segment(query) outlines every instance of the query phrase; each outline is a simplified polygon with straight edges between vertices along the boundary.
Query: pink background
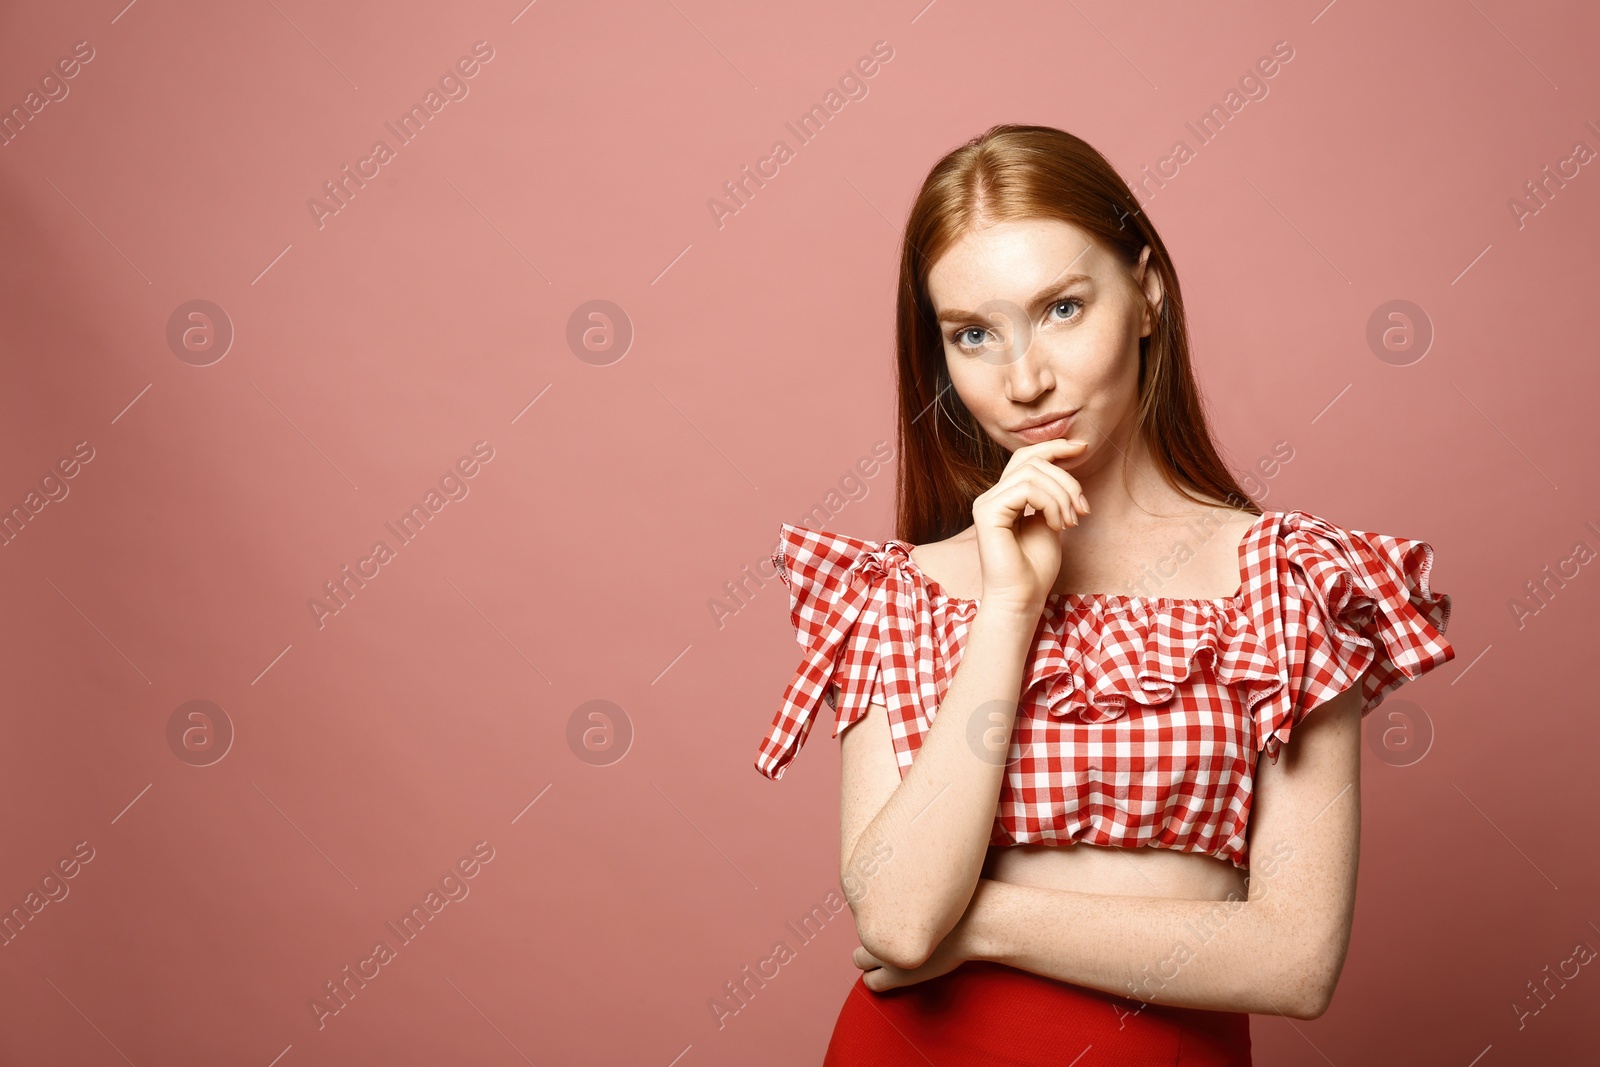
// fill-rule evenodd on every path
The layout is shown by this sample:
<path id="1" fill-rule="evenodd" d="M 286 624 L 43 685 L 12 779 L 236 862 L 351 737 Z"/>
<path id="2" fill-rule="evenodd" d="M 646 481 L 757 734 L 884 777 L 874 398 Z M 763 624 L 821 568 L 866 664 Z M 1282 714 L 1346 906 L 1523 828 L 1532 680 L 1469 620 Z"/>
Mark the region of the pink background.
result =
<path id="1" fill-rule="evenodd" d="M 93 856 L 0 952 L 3 1063 L 815 1064 L 856 972 L 847 911 L 804 944 L 786 926 L 837 891 L 837 760 L 825 721 L 781 784 L 759 777 L 752 760 L 798 658 L 783 588 L 764 566 L 783 520 L 891 537 L 892 466 L 852 483 L 851 469 L 893 433 L 891 337 L 898 226 L 936 158 L 996 121 L 1057 124 L 1095 144 L 1132 181 L 1184 139 L 1196 154 L 1145 204 L 1177 259 L 1218 439 L 1242 477 L 1286 441 L 1294 458 L 1252 481 L 1266 506 L 1432 543 L 1435 587 L 1453 595 L 1455 662 L 1392 698 L 1437 731 L 1426 759 L 1398 768 L 1368 752 L 1359 903 L 1352 947 L 1332 1010 L 1314 1023 L 1255 1017 L 1257 1063 L 1549 1064 L 1590 1056 L 1600 979 L 1587 968 L 1519 1029 L 1514 1005 L 1581 942 L 1600 947 L 1594 831 L 1596 571 L 1590 564 L 1520 620 L 1514 600 L 1583 543 L 1600 549 L 1592 305 L 1600 178 L 1586 165 L 1520 226 L 1508 203 L 1581 141 L 1600 149 L 1594 6 L 1508 3 L 1173 5 L 1157 14 L 1099 0 L 1066 5 L 648 4 L 132 4 L 9 5 L 0 15 L 0 106 L 18 105 L 81 39 L 94 55 L 0 152 L 4 263 L 0 508 L 64 488 L 0 549 L 0 595 L 6 600 L 3 909 L 17 908 L 82 841 Z M 306 203 L 360 159 L 479 40 L 494 50 L 449 104 L 320 227 Z M 444 479 L 458 496 L 320 626 L 307 605 Z M 440 880 L 458 895 L 320 1027 L 311 1003 Z M 1366 340 L 1369 318 L 1400 298 L 1418 305 L 1435 335 L 1425 356 L 1380 360 Z M 786 129 L 880 41 L 894 53 L 809 144 Z M 1281 40 L 1294 55 L 1208 144 L 1187 129 Z M 168 323 L 192 299 L 215 303 L 235 333 L 228 351 L 168 345 Z M 707 203 L 782 138 L 796 154 L 720 227 Z M 594 355 L 568 343 L 569 320 L 595 299 L 614 302 L 634 336 Z M 783 939 L 796 957 L 720 1027 L 708 1004 Z M 571 738 L 595 699 L 615 704 L 604 767 Z M 169 742 L 169 721 L 192 699 L 221 707 L 185 741 Z M 493 457 L 458 482 L 445 477 L 482 440 Z M 447 879 L 478 842 L 493 859 Z M 47 478 L 85 440 L 93 459 Z"/>

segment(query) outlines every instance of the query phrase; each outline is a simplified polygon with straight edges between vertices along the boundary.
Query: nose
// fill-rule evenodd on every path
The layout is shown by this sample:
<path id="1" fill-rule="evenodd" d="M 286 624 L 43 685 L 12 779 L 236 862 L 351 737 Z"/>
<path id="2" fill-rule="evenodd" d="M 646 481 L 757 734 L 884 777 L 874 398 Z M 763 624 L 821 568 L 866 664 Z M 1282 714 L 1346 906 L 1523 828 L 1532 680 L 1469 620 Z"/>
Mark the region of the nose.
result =
<path id="1" fill-rule="evenodd" d="M 1046 346 L 1037 342 L 1027 331 L 1012 335 L 1010 352 L 1001 352 L 1002 358 L 1011 360 L 1005 369 L 1007 397 L 1014 403 L 1028 404 L 1053 386 L 1053 376 L 1049 366 Z"/>

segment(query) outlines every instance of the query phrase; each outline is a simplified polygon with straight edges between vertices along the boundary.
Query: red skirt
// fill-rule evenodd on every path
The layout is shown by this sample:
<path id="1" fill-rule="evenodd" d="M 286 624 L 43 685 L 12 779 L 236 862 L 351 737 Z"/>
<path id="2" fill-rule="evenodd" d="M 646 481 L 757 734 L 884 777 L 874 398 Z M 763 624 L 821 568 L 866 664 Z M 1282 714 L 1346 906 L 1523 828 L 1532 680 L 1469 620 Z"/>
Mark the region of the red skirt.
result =
<path id="1" fill-rule="evenodd" d="M 822 1067 L 890 1067 L 901 1064 L 946 1067 L 1144 1067 L 1150 1065 L 1193 1067 L 1251 1067 L 1249 1013 L 1214 1011 L 1143 1002 L 1044 977 L 989 961 L 968 961 L 939 978 L 879 993 L 868 990 L 861 975 L 851 989 L 834 1028 Z"/>

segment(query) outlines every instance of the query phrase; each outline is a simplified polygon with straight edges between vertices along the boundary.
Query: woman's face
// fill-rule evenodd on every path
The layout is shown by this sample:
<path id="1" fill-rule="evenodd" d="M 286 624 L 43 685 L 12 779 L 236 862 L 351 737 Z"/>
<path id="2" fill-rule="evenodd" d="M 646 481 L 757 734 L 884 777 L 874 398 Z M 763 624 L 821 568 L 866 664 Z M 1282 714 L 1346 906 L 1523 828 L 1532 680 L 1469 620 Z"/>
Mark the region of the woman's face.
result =
<path id="1" fill-rule="evenodd" d="M 1159 311 L 1161 291 L 1157 273 L 1145 269 L 1150 248 L 1146 247 L 1132 272 L 1079 228 L 1060 221 L 1036 219 L 995 224 L 967 234 L 935 263 L 928 280 L 953 389 L 987 434 L 1010 453 L 1030 443 L 1061 437 L 1084 439 L 1089 447 L 1063 465 L 1093 469 L 1103 466 L 1108 449 L 1123 449 L 1121 429 L 1138 409 L 1139 338 L 1149 334 L 1155 318 L 1145 304 Z M 1027 435 L 1020 428 L 1063 413 L 1073 417 Z"/>

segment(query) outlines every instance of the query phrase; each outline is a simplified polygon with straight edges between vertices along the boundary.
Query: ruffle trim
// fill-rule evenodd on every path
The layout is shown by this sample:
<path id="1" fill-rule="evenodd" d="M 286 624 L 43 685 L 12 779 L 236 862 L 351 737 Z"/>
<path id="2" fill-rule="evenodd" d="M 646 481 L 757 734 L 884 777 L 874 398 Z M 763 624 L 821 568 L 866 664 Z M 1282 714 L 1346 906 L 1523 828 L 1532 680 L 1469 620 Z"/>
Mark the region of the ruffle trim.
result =
<path id="1" fill-rule="evenodd" d="M 1451 597 L 1429 589 L 1434 550 L 1424 542 L 1344 530 L 1306 512 L 1285 512 L 1257 526 L 1241 547 L 1246 561 L 1242 587 L 1234 598 L 1201 600 L 1098 594 L 1050 598 L 1043 612 L 1024 676 L 1022 699 L 1042 705 L 1050 716 L 1101 724 L 1123 718 L 1134 705 L 1153 707 L 1168 703 L 1196 673 L 1241 692 L 1258 748 L 1275 761 L 1292 730 L 1312 709 L 1361 681 L 1364 715 L 1397 686 L 1453 659 L 1455 651 L 1442 636 L 1449 622 Z M 978 602 L 946 597 L 909 557 L 912 546 L 897 540 L 875 542 L 784 524 L 772 559 L 791 594 L 791 620 L 806 654 L 756 760 L 759 771 L 775 780 L 803 744 L 828 686 L 840 681 L 839 729 L 865 713 L 874 674 L 853 678 L 841 670 L 848 642 L 865 606 L 885 589 L 890 597 L 910 593 L 925 600 L 907 615 L 933 614 L 937 628 L 971 617 Z"/>
<path id="2" fill-rule="evenodd" d="M 1125 716 L 1131 704 L 1157 706 L 1173 700 L 1180 686 L 1197 673 L 1243 691 L 1247 709 L 1251 711 L 1285 686 L 1286 678 L 1250 620 L 1242 598 L 1227 600 L 1144 599 L 1112 596 L 1049 605 L 1036 635 L 1034 652 L 1024 678 L 1023 699 L 1038 701 L 1055 718 L 1073 718 L 1086 723 L 1106 723 Z"/>
<path id="3" fill-rule="evenodd" d="M 1283 536 L 1286 561 L 1300 579 L 1286 584 L 1304 591 L 1296 596 L 1308 645 L 1294 690 L 1271 702 L 1257 719 L 1259 749 L 1275 761 L 1293 729 L 1310 711 L 1360 682 L 1362 716 L 1378 706 L 1390 691 L 1454 659 L 1455 650 L 1444 636 L 1451 615 L 1451 597 L 1429 587 L 1435 550 L 1425 542 L 1341 529 L 1315 516 L 1299 512 Z"/>

